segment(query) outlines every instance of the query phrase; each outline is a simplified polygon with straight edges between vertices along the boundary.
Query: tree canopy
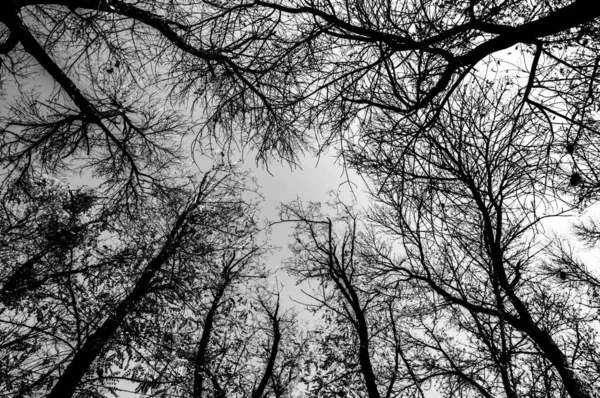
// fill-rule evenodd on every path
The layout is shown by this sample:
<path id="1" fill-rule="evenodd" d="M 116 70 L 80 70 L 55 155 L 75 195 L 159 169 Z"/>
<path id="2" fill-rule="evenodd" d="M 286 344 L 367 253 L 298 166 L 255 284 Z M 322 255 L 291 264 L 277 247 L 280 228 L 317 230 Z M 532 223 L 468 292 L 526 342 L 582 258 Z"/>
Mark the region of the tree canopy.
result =
<path id="1" fill-rule="evenodd" d="M 206 396 L 201 379 L 208 375 L 212 384 L 209 390 L 225 393 L 252 392 L 256 398 L 273 388 L 264 381 L 253 391 L 252 381 L 268 380 L 289 354 L 279 346 L 294 346 L 294 318 L 279 309 L 279 300 L 271 298 L 268 290 L 256 297 L 252 292 L 267 275 L 259 259 L 266 249 L 258 240 L 258 228 L 252 203 L 243 200 L 241 187 L 232 175 L 216 170 L 205 175 L 192 190 L 169 195 L 166 202 L 149 197 L 136 215 L 104 213 L 103 198 L 92 190 L 71 190 L 52 179 L 30 180 L 14 186 L 3 198 L 2 237 L 2 310 L 0 317 L 3 357 L 2 391 L 7 396 L 30 396 L 46 390 L 49 397 L 94 396 L 117 391 L 117 380 L 136 382 L 139 393 L 179 394 L 192 391 L 195 397 Z"/>
<path id="2" fill-rule="evenodd" d="M 2 168 L 0 187 L 0 391 L 7 396 L 98 397 L 117 392 L 119 380 L 131 381 L 144 396 L 247 397 L 306 395 L 387 398 L 436 392 L 443 396 L 592 397 L 600 388 L 598 274 L 576 255 L 579 247 L 597 248 L 600 224 L 592 215 L 599 191 L 598 69 L 600 64 L 600 3 L 593 0 L 404 0 L 398 1 L 264 0 L 6 0 L 0 16 L 0 161 Z M 255 151 L 258 161 L 297 162 L 307 150 L 321 154 L 330 149 L 368 183 L 372 207 L 359 210 L 337 199 L 333 215 L 300 201 L 281 206 L 282 221 L 295 223 L 289 273 L 313 286 L 311 311 L 322 321 L 306 334 L 280 306 L 279 292 L 263 286 L 269 272 L 261 260 L 270 247 L 262 242 L 251 180 L 229 160 L 236 151 Z M 546 219 L 581 215 L 573 242 L 563 242 L 546 234 Z M 69 187 L 55 178 L 77 174 L 94 177 L 97 187 Z M 211 166 L 193 164 L 200 154 L 216 159 Z"/>
<path id="3" fill-rule="evenodd" d="M 155 177 L 141 171 L 172 154 L 161 140 L 171 134 L 182 134 L 191 127 L 171 114 L 174 104 L 184 105 L 204 114 L 201 124 L 224 139 L 252 145 L 264 159 L 271 153 L 291 161 L 317 136 L 325 146 L 355 130 L 358 125 L 404 130 L 402 121 L 416 115 L 426 127 L 470 76 L 481 76 L 481 70 L 492 67 L 509 73 L 525 106 L 539 114 L 550 131 L 568 130 L 570 143 L 577 144 L 577 131 L 596 130 L 590 118 L 595 110 L 599 6 L 592 0 L 528 2 L 520 1 L 419 1 L 357 2 L 307 1 L 137 1 L 10 1 L 2 18 L 5 31 L 1 48 L 4 88 L 10 80 L 25 86 L 32 81 L 28 68 L 41 68 L 56 85 L 51 95 L 23 97 L 13 111 L 14 119 L 3 147 L 13 163 L 27 164 L 27 159 L 43 160 L 45 167 L 58 167 L 65 155 L 92 155 L 94 168 L 114 178 Z"/>

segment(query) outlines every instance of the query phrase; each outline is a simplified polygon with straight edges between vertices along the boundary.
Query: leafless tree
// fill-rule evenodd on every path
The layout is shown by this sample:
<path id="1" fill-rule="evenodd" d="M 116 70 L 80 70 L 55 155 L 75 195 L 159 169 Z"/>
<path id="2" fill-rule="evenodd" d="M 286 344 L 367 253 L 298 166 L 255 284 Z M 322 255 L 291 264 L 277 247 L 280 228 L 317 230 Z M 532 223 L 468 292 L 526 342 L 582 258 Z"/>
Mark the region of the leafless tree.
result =
<path id="1" fill-rule="evenodd" d="M 550 131 L 565 131 L 571 153 L 584 146 L 579 135 L 597 131 L 595 124 L 599 6 L 593 1 L 499 2 L 495 0 L 362 2 L 320 1 L 311 0 L 232 2 L 141 1 L 134 3 L 117 0 L 53 1 L 11 0 L 2 18 L 4 33 L 1 48 L 4 82 L 14 81 L 24 92 L 32 80 L 27 68 L 41 67 L 56 85 L 51 95 L 27 96 L 15 102 L 5 126 L 4 158 L 25 167 L 32 161 L 41 161 L 48 167 L 59 167 L 67 156 L 94 157 L 87 164 L 111 179 L 153 179 L 153 173 L 143 171 L 150 164 L 158 171 L 161 161 L 174 155 L 171 147 L 163 142 L 167 130 L 178 136 L 190 128 L 169 110 L 158 109 L 167 101 L 189 111 L 189 102 L 205 113 L 204 127 L 228 133 L 225 144 L 235 138 L 256 148 L 263 159 L 274 153 L 292 162 L 308 146 L 318 127 L 321 146 L 329 144 L 362 126 L 387 120 L 386 125 L 391 128 L 408 116 L 419 116 L 425 126 L 436 119 L 444 106 L 467 81 L 480 75 L 481 69 L 494 68 L 501 74 L 510 72 L 523 106 L 536 113 Z M 151 93 L 159 89 L 167 96 Z"/>
<path id="2" fill-rule="evenodd" d="M 519 396 L 532 388 L 508 371 L 511 361 L 526 361 L 513 345 L 521 346 L 524 339 L 552 368 L 552 381 L 559 384 L 549 390 L 559 391 L 563 387 L 571 397 L 590 397 L 597 379 L 586 371 L 589 362 L 577 355 L 581 342 L 580 329 L 593 330 L 590 321 L 594 316 L 572 299 L 576 292 L 559 293 L 552 288 L 552 281 L 543 270 L 546 255 L 541 253 L 545 240 L 540 224 L 545 218 L 563 214 L 580 206 L 582 196 L 588 198 L 595 193 L 576 180 L 571 155 L 555 142 L 539 121 L 539 113 L 524 111 L 519 99 L 510 88 L 510 81 L 481 85 L 477 79 L 471 87 L 461 92 L 461 99 L 447 105 L 438 122 L 408 145 L 400 140 L 393 142 L 384 133 L 371 135 L 363 147 L 363 156 L 355 157 L 356 165 L 364 161 L 366 173 L 374 178 L 382 205 L 373 218 L 394 236 L 398 236 L 406 258 L 404 264 L 396 267 L 397 272 L 419 281 L 454 310 L 460 331 L 471 331 L 493 354 L 488 360 L 496 362 L 507 396 Z M 392 268 L 395 261 L 382 251 Z"/>
<path id="3" fill-rule="evenodd" d="M 343 207 L 343 232 L 332 233 L 331 222 L 297 204 L 285 208 L 287 217 L 302 223 L 295 246 L 303 255 L 292 263 L 292 270 L 302 277 L 331 284 L 322 290 L 321 302 L 352 326 L 359 350 L 379 350 L 397 355 L 395 369 L 371 374 L 359 351 L 363 381 L 369 396 L 409 389 L 418 394 L 433 385 L 442 395 L 505 396 L 552 396 L 591 397 L 599 381 L 594 358 L 598 349 L 596 326 L 597 306 L 588 304 L 597 278 L 563 251 L 551 250 L 543 226 L 546 219 L 575 212 L 586 201 L 593 201 L 596 188 L 574 181 L 573 160 L 562 145 L 557 147 L 534 111 L 526 111 L 507 80 L 491 84 L 475 78 L 443 109 L 438 120 L 417 136 L 372 127 L 347 155 L 348 163 L 370 180 L 375 206 L 358 216 Z M 371 327 L 361 326 L 360 315 L 371 312 Z M 358 230 L 356 220 L 364 222 Z"/>

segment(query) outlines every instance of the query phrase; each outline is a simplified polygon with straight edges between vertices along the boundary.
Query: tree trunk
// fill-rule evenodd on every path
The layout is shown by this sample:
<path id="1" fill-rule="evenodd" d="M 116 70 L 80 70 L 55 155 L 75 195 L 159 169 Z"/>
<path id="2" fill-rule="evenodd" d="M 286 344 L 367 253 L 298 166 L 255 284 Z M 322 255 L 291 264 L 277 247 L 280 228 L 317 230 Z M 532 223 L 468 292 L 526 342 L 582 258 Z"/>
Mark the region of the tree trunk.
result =
<path id="1" fill-rule="evenodd" d="M 81 348 L 75 354 L 73 358 L 49 394 L 46 398 L 71 398 L 77 386 L 94 361 L 121 325 L 126 317 L 146 296 L 150 290 L 152 281 L 159 270 L 172 255 L 180 244 L 182 228 L 192 210 L 198 206 L 198 200 L 179 215 L 159 254 L 152 259 L 144 269 L 141 276 L 136 283 L 132 291 L 126 296 L 98 329 L 90 336 L 86 340 Z"/>

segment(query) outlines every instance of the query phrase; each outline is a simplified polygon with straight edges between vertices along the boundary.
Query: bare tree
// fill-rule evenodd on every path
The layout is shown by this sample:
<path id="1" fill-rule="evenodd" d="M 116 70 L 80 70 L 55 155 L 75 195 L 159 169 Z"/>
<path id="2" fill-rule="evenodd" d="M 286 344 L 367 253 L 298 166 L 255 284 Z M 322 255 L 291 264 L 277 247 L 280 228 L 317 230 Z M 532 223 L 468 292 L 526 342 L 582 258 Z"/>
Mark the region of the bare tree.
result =
<path id="1" fill-rule="evenodd" d="M 389 397 L 395 386 L 396 376 L 391 377 L 386 386 L 381 373 L 397 373 L 397 362 L 392 370 L 386 363 L 390 358 L 379 349 L 388 324 L 385 318 L 385 296 L 372 281 L 374 274 L 371 265 L 365 262 L 361 251 L 363 240 L 357 225 L 357 216 L 348 208 L 342 213 L 340 222 L 345 229 L 338 230 L 331 219 L 322 215 L 317 204 L 302 205 L 299 201 L 282 207 L 280 215 L 283 221 L 297 223 L 293 236 L 296 241 L 292 246 L 294 257 L 288 262 L 288 270 L 302 282 L 316 282 L 315 292 L 310 295 L 315 302 L 312 309 L 315 314 L 322 313 L 327 321 L 317 332 L 322 335 L 316 339 L 320 347 L 316 358 L 325 354 L 324 362 L 314 358 L 309 359 L 316 362 L 317 371 L 322 371 L 318 378 L 313 377 L 309 384 L 317 384 L 313 393 L 319 396 L 330 393 L 345 395 L 351 391 L 363 393 L 372 398 L 380 398 L 384 395 L 379 391 L 383 383 Z M 361 382 L 356 383 L 355 375 L 360 375 Z M 343 346 L 351 342 L 351 348 Z"/>
<path id="2" fill-rule="evenodd" d="M 146 162 L 158 170 L 161 160 L 174 154 L 162 140 L 168 130 L 179 136 L 189 128 L 170 112 L 147 104 L 164 101 L 165 96 L 139 92 L 162 90 L 173 104 L 199 103 L 206 116 L 204 125 L 214 132 L 229 132 L 222 144 L 236 138 L 256 148 L 265 161 L 271 152 L 292 162 L 310 142 L 316 127 L 325 146 L 355 130 L 351 126 L 383 123 L 391 129 L 408 116 L 419 116 L 426 125 L 435 120 L 443 107 L 467 81 L 480 75 L 481 69 L 494 68 L 499 75 L 510 72 L 523 106 L 538 114 L 548 129 L 565 132 L 572 152 L 583 145 L 579 135 L 597 131 L 595 124 L 595 88 L 598 77 L 598 5 L 592 0 L 557 0 L 533 3 L 466 0 L 455 2 L 437 0 L 376 3 L 307 0 L 236 2 L 141 1 L 134 4 L 117 0 L 55 1 L 11 0 L 2 18 L 4 29 L 1 51 L 4 77 L 25 88 L 31 80 L 25 68 L 38 64 L 56 83 L 56 90 L 46 98 L 27 97 L 13 104 L 12 117 L 6 120 L 3 157 L 24 167 L 31 161 L 41 161 L 49 168 L 59 167 L 65 156 L 88 156 L 92 146 L 96 152 L 88 164 L 109 178 L 133 180 L 157 178 L 143 170 Z"/>
<path id="3" fill-rule="evenodd" d="M 89 168 L 112 185 L 133 190 L 163 181 L 165 168 L 181 156 L 176 143 L 182 136 L 200 134 L 198 125 L 180 111 L 189 111 L 189 100 L 207 113 L 201 125 L 210 128 L 240 125 L 249 131 L 264 130 L 263 140 L 252 144 L 262 148 L 261 152 L 277 151 L 292 161 L 299 141 L 281 137 L 276 125 L 289 132 L 273 110 L 276 100 L 269 97 L 279 89 L 264 85 L 264 67 L 254 72 L 252 64 L 261 59 L 258 54 L 246 56 L 244 50 L 249 39 L 238 35 L 238 29 L 251 23 L 244 15 L 237 15 L 235 6 L 230 12 L 213 3 L 162 2 L 146 1 L 133 4 L 124 1 L 108 2 L 102 0 L 42 2 L 10 0 L 2 17 L 3 41 L 1 47 L 4 88 L 13 99 L 3 120 L 2 157 L 4 164 L 19 173 L 34 166 L 54 171 L 72 168 L 72 160 L 79 160 L 78 166 Z M 28 89 L 39 80 L 29 70 L 34 67 L 43 69 L 52 80 L 54 90 Z M 259 44 L 270 33 L 257 30 L 251 34 L 251 40 Z M 275 125 L 267 131 L 261 120 L 270 120 Z M 7 90 L 7 82 L 15 83 L 17 89 Z"/>
<path id="4" fill-rule="evenodd" d="M 563 148 L 555 149 L 553 139 L 538 122 L 538 113 L 524 111 L 517 96 L 513 95 L 509 80 L 493 85 L 481 85 L 477 82 L 454 103 L 450 103 L 437 124 L 408 146 L 401 141 L 390 142 L 384 133 L 370 136 L 365 142 L 363 154 L 355 158 L 375 180 L 383 204 L 373 218 L 393 235 L 399 237 L 406 259 L 403 265 L 394 266 L 397 272 L 421 283 L 452 308 L 460 308 L 458 330 L 471 332 L 488 347 L 499 373 L 507 396 L 516 396 L 527 392 L 528 383 L 519 382 L 507 369 L 513 361 L 525 361 L 515 346 L 523 345 L 518 341 L 524 338 L 559 377 L 551 377 L 559 385 L 549 389 L 558 391 L 563 387 L 571 397 L 591 397 L 592 385 L 588 383 L 587 362 L 576 355 L 581 339 L 578 330 L 591 328 L 590 316 L 569 298 L 574 292 L 565 296 L 554 291 L 541 267 L 545 256 L 540 253 L 545 240 L 539 229 L 543 219 L 565 213 L 579 206 L 583 188 L 574 179 L 575 172 Z M 384 252 L 391 269 L 395 261 Z"/>
<path id="5" fill-rule="evenodd" d="M 573 213 L 594 195 L 594 188 L 574 181 L 573 160 L 563 146 L 556 147 L 552 136 L 546 133 L 537 113 L 524 110 L 508 79 L 491 85 L 474 78 L 444 109 L 436 123 L 416 136 L 372 128 L 347 154 L 348 163 L 371 181 L 375 206 L 360 216 L 341 205 L 343 232 L 334 233 L 330 222 L 315 211 L 296 204 L 285 208 L 284 218 L 300 222 L 295 246 L 300 254 L 291 264 L 292 271 L 305 279 L 320 281 L 319 303 L 338 315 L 336 323 L 352 325 L 365 388 L 370 397 L 400 390 L 420 394 L 432 387 L 445 396 L 554 396 L 591 397 L 599 382 L 594 358 L 598 348 L 595 321 L 598 307 L 589 304 L 597 278 L 564 251 L 548 251 L 548 237 L 542 232 L 545 219 Z M 376 350 L 395 354 L 386 361 L 395 367 L 370 373 Z"/>
<path id="6" fill-rule="evenodd" d="M 0 160 L 7 171 L 5 186 L 34 174 L 91 170 L 113 195 L 110 218 L 141 231 L 147 222 L 160 238 L 125 236 L 152 256 L 132 255 L 129 247 L 112 252 L 113 264 L 127 265 L 109 288 L 134 280 L 127 295 L 100 302 L 112 311 L 105 319 L 96 308 L 92 325 L 51 344 L 24 344 L 22 340 L 45 335 L 29 328 L 33 312 L 21 312 L 20 324 L 7 324 L 7 347 L 21 347 L 26 354 L 15 355 L 17 369 L 38 348 L 58 347 L 48 357 L 58 357 L 41 376 L 25 372 L 23 391 L 56 381 L 52 395 L 70 395 L 133 313 L 155 296 L 151 281 L 163 281 L 163 270 L 170 264 L 197 264 L 187 260 L 207 247 L 187 252 L 183 241 L 197 232 L 185 229 L 190 214 L 199 211 L 183 184 L 171 184 L 182 164 L 187 137 L 196 137 L 202 146 L 250 145 L 264 161 L 273 154 L 291 162 L 317 138 L 318 151 L 335 144 L 345 162 L 371 181 L 379 206 L 369 214 L 390 240 L 369 231 L 360 236 L 352 222 L 337 236 L 330 221 L 299 211 L 294 216 L 310 240 L 298 243 L 310 262 L 297 270 L 299 276 L 333 284 L 320 302 L 352 331 L 365 392 L 373 398 L 402 391 L 422 392 L 422 385 L 435 382 L 445 394 L 590 396 L 598 380 L 582 370 L 594 364 L 591 320 L 597 309 L 580 301 L 578 286 L 595 286 L 596 276 L 577 265 L 569 251 L 543 252 L 542 220 L 595 203 L 600 188 L 596 89 L 598 81 L 598 4 L 591 0 L 526 2 L 471 1 L 330 2 L 310 0 L 213 2 L 90 0 L 9 0 L 1 17 L 0 49 L 2 89 L 9 102 L 1 121 Z M 3 273 L 2 302 L 20 312 L 19 305 L 63 278 L 75 284 L 77 271 L 55 272 L 47 264 L 76 264 L 83 255 L 65 262 L 65 252 L 81 252 L 84 243 L 62 245 L 62 238 L 86 226 L 82 210 L 65 210 L 72 217 L 57 236 L 43 236 L 41 245 L 6 247 L 24 254 Z M 165 224 L 155 224 L 143 212 L 150 192 L 173 211 Z M 277 367 L 277 322 L 272 321 L 267 334 L 272 337 L 267 369 Z M 65 325 L 81 315 L 76 300 L 60 297 L 54 300 L 71 311 Z M 95 232 L 81 231 L 82 240 L 97 246 L 103 215 Z M 42 79 L 31 72 L 40 68 L 51 81 L 42 88 L 35 87 Z M 62 328 L 60 320 L 52 318 L 40 329 L 44 331 Z M 199 108 L 203 113 L 200 121 L 180 116 Z M 267 391 L 260 380 L 245 395 Z M 278 320 L 276 310 L 267 305 L 264 314 Z M 226 207 L 222 214 L 240 215 L 240 209 Z M 75 269 L 101 268 L 107 260 Z M 112 211 L 135 200 L 123 213 Z M 380 357 L 390 366 L 377 367 Z"/>

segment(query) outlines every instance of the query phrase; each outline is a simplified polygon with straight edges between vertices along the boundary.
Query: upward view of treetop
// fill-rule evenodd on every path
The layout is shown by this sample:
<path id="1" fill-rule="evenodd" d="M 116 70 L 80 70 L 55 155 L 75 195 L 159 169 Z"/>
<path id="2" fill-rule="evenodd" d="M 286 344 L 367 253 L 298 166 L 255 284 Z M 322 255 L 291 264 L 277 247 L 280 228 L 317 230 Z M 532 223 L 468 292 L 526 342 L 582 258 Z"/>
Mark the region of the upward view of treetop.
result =
<path id="1" fill-rule="evenodd" d="M 288 2 L 136 1 L 9 1 L 2 15 L 3 86 L 14 80 L 26 88 L 42 76 L 24 72 L 32 69 L 52 79 L 55 89 L 39 98 L 30 92 L 13 112 L 17 131 L 6 143 L 15 162 L 34 157 L 53 167 L 66 155 L 87 154 L 91 145 L 96 151 L 97 166 L 105 173 L 133 174 L 171 154 L 160 141 L 167 133 L 180 135 L 192 128 L 170 113 L 176 103 L 203 115 L 201 123 L 206 129 L 257 149 L 262 158 L 271 154 L 293 161 L 317 133 L 321 146 L 344 136 L 359 123 L 399 129 L 404 118 L 436 119 L 438 111 L 470 76 L 478 76 L 486 64 L 508 71 L 521 88 L 519 93 L 526 105 L 547 118 L 547 129 L 564 122 L 579 130 L 595 128 L 588 118 L 595 108 L 593 87 L 597 77 L 598 18 L 600 6 L 593 1 L 428 1 L 368 2 L 292 1 Z M 105 165 L 105 152 L 120 153 L 118 165 Z M 503 60 L 503 51 L 512 49 L 513 56 Z M 56 153 L 49 160 L 43 149 Z"/>
<path id="2" fill-rule="evenodd" d="M 232 0 L 5 0 L 0 15 L 0 179 L 0 397 L 101 397 L 118 394 L 123 383 L 142 397 L 352 397 L 595 397 L 600 389 L 600 279 L 593 266 L 576 256 L 579 246 L 594 249 L 600 240 L 600 221 L 593 216 L 600 194 L 600 3 L 593 0 L 361 0 Z M 295 224 L 286 269 L 300 282 L 307 282 L 315 323 L 302 330 L 293 312 L 282 309 L 279 291 L 264 282 L 272 274 L 264 259 L 271 246 L 263 241 L 252 179 L 230 160 L 240 152 L 253 152 L 258 163 L 300 162 L 306 153 L 321 154 L 334 151 L 345 168 L 356 172 L 367 182 L 371 207 L 359 210 L 337 198 L 331 213 L 300 201 L 281 206 L 281 221 Z M 552 238 L 545 223 L 560 216 L 578 216 L 572 243 Z M 56 179 L 79 174 L 92 177 L 97 187 L 71 187 Z M 213 167 L 195 164 L 200 155 L 215 159 Z"/>

